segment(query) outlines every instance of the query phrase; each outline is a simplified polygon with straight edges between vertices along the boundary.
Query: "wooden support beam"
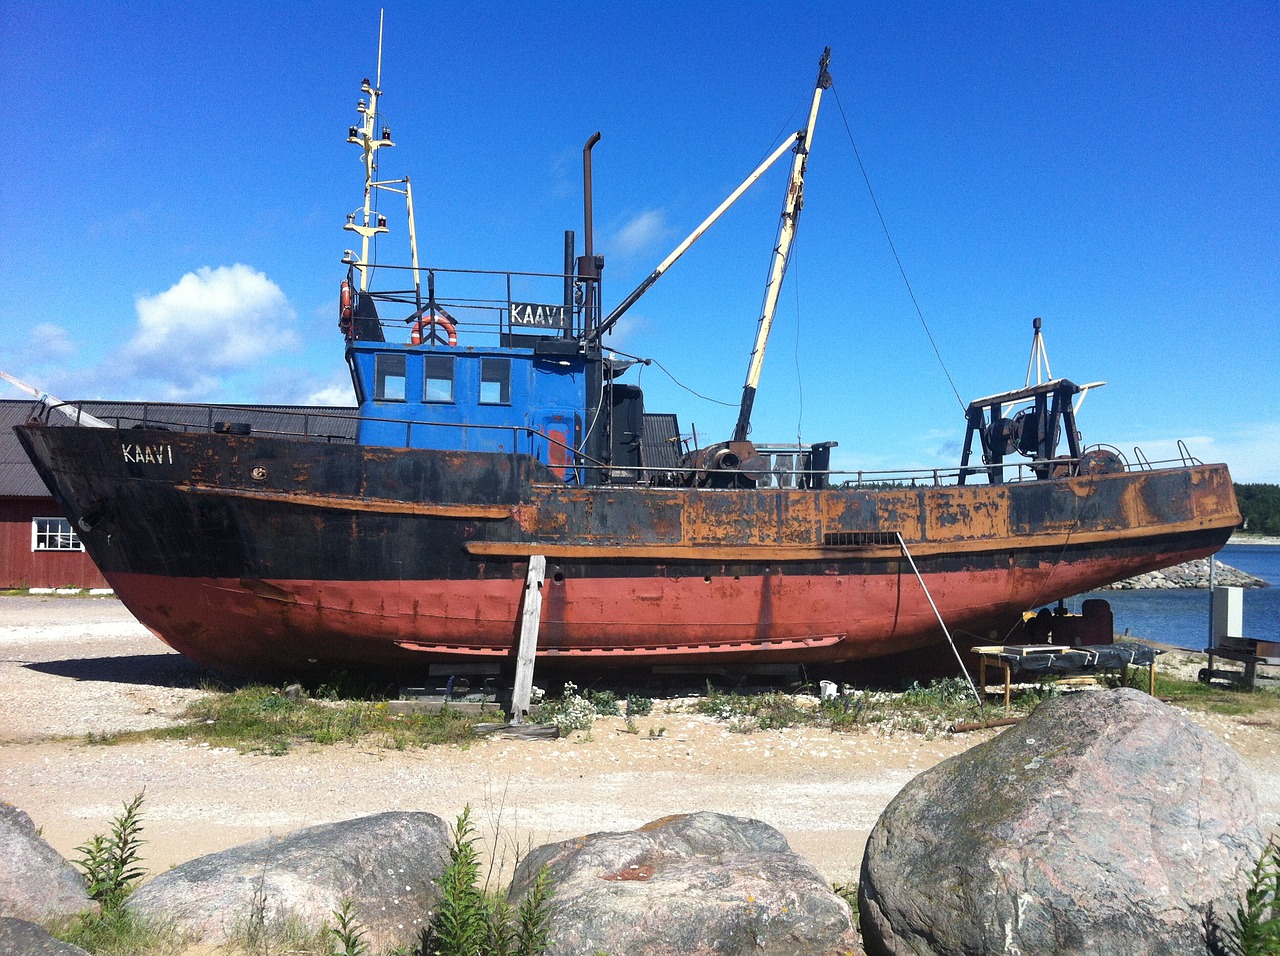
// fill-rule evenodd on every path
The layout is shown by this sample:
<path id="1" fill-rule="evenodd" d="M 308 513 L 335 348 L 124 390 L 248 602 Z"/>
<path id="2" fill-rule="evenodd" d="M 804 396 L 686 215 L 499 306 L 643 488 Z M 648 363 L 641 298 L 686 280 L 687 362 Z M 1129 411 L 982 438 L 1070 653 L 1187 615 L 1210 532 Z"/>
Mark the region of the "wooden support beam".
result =
<path id="1" fill-rule="evenodd" d="M 524 593 L 520 636 L 513 693 L 511 723 L 520 725 L 527 716 L 529 711 L 542 602 L 542 589 L 545 578 L 546 559 L 544 555 L 536 554 L 530 557 Z"/>

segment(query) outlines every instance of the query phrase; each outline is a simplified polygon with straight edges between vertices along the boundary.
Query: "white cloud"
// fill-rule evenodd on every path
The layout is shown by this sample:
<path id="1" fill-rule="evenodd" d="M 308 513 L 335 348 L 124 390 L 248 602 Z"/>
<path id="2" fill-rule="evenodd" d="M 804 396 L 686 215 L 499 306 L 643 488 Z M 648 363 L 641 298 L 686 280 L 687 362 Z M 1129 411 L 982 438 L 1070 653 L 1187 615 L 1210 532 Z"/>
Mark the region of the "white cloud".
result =
<path id="1" fill-rule="evenodd" d="M 1233 481 L 1241 483 L 1280 483 L 1280 422 L 1255 423 L 1235 425 L 1215 436 L 1196 436 L 1183 439 L 1182 444 L 1193 457 L 1207 463 L 1223 462 L 1228 465 Z M 1152 462 L 1181 460 L 1182 454 L 1177 438 L 1149 438 L 1115 443 L 1123 450 L 1126 458 L 1133 459 L 1132 448 L 1139 448 L 1146 459 Z"/>
<path id="2" fill-rule="evenodd" d="M 67 331 L 62 327 L 52 323 L 45 322 L 39 324 L 32 329 L 26 344 L 26 350 L 35 362 L 40 363 L 62 359 L 71 356 L 75 350 L 75 345 Z"/>
<path id="3" fill-rule="evenodd" d="M 629 351 L 633 349 L 642 347 L 635 344 L 644 342 L 653 325 L 644 315 L 633 312 L 624 314 L 606 335 L 603 345 L 607 348 Z"/>
<path id="4" fill-rule="evenodd" d="M 304 398 L 302 404 L 317 406 L 352 406 L 356 403 L 353 388 L 349 378 L 339 382 L 335 382 L 311 393 Z"/>
<path id="5" fill-rule="evenodd" d="M 157 295 L 138 298 L 136 305 L 138 320 L 134 335 L 96 376 L 102 384 L 124 386 L 126 391 L 144 391 L 149 397 L 180 401 L 220 399 L 240 373 L 254 369 L 275 353 L 298 348 L 297 315 L 280 288 L 263 273 L 242 264 L 201 268 L 184 275 L 175 285 Z"/>
<path id="6" fill-rule="evenodd" d="M 203 368 L 234 370 L 256 361 L 265 353 L 296 345 L 296 315 L 281 289 L 262 273 L 240 263 L 229 267 L 203 267 L 182 277 L 174 286 L 156 296 L 139 298 L 136 304 L 139 319 L 138 330 L 125 352 L 140 361 L 164 360 L 179 361 L 198 360 Z"/>
<path id="7" fill-rule="evenodd" d="M 70 333 L 62 326 L 48 322 L 42 322 L 27 330 L 18 330 L 7 340 L 4 354 L 0 358 L 0 369 L 42 390 L 46 390 L 52 387 L 50 383 L 57 380 L 58 374 L 76 354 L 77 346 Z"/>
<path id="8" fill-rule="evenodd" d="M 639 213 L 618 229 L 610 246 L 620 255 L 628 256 L 644 252 L 667 233 L 666 218 L 663 210 L 651 209 Z"/>

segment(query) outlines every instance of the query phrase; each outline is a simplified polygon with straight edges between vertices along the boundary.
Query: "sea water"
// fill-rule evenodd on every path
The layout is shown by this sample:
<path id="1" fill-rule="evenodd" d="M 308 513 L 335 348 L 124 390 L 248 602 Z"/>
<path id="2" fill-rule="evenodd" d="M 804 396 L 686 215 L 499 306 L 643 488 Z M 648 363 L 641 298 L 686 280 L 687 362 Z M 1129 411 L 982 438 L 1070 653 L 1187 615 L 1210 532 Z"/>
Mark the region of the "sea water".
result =
<path id="1" fill-rule="evenodd" d="M 1202 650 L 1209 645 L 1210 599 L 1208 589 L 1101 591 L 1068 599 L 1067 606 L 1077 613 L 1084 598 L 1101 598 L 1111 602 L 1115 633 L 1148 639 L 1180 647 Z M 1215 556 L 1220 562 L 1268 581 L 1270 588 L 1243 590 L 1243 633 L 1245 637 L 1280 642 L 1280 546 L 1246 545 L 1227 545 Z"/>

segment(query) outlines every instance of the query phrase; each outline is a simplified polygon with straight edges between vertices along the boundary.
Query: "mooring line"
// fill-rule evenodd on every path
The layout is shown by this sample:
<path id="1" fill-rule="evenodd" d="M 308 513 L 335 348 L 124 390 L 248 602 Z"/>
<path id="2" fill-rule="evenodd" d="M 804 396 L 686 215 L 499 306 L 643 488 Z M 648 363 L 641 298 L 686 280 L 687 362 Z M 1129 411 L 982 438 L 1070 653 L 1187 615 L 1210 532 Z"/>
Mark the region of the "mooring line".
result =
<path id="1" fill-rule="evenodd" d="M 979 708 L 983 707 L 983 701 L 972 679 L 953 639 L 928 589 L 900 532 L 895 532 L 899 544 L 922 588 L 930 605 L 933 610 L 971 690 Z"/>

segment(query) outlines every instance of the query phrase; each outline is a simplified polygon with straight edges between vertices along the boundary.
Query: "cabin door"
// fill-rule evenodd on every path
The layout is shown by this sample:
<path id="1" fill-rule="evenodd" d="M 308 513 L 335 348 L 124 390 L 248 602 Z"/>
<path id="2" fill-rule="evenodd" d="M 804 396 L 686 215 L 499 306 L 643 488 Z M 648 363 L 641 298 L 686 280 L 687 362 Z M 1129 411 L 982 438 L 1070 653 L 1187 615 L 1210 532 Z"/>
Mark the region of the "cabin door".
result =
<path id="1" fill-rule="evenodd" d="M 567 483 L 579 483 L 582 477 L 576 467 L 574 450 L 581 444 L 581 419 L 573 410 L 541 410 L 536 423 L 537 433 L 534 438 L 534 456 L 540 461 L 548 465 L 555 474 Z"/>

